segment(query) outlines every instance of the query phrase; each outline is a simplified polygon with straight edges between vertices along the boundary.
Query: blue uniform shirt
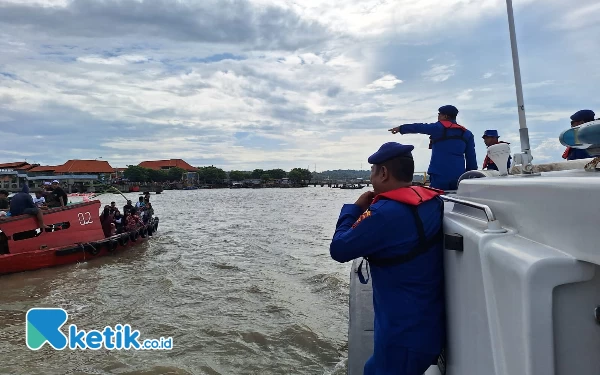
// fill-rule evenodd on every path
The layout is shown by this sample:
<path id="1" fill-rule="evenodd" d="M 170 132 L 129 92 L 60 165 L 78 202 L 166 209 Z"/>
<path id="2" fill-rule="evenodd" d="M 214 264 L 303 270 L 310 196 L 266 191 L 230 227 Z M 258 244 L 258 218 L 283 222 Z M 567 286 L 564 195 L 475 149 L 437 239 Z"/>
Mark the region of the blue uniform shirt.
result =
<path id="1" fill-rule="evenodd" d="M 432 145 L 432 154 L 427 174 L 439 176 L 448 181 L 457 181 L 460 176 L 467 171 L 474 170 L 478 168 L 476 157 L 474 137 L 470 130 L 465 130 L 463 137 L 466 143 L 458 139 L 445 140 Z M 430 135 L 432 142 L 442 138 L 444 133 L 444 126 L 439 122 L 426 124 L 422 123 L 407 124 L 399 126 L 401 134 L 413 134 L 413 133 Z M 457 136 L 463 132 L 459 129 L 446 129 L 446 136 Z"/>
<path id="2" fill-rule="evenodd" d="M 406 366 L 406 358 L 399 354 L 408 349 L 417 353 L 426 359 L 425 369 L 433 362 L 442 349 L 445 338 L 443 264 L 442 243 L 408 262 L 392 266 L 384 267 L 370 266 L 373 290 L 374 322 L 374 353 L 365 368 L 365 373 L 386 374 L 403 374 L 402 366 Z M 330 247 L 331 258 L 339 262 L 345 262 L 361 257 L 368 256 L 374 258 L 390 258 L 410 251 L 418 244 L 418 237 L 414 216 L 406 204 L 383 198 L 372 205 L 364 215 L 358 205 L 348 204 L 343 206 Z M 433 199 L 419 205 L 418 210 L 427 238 L 433 236 L 439 229 L 441 224 L 438 199 Z"/>
<path id="3" fill-rule="evenodd" d="M 587 151 L 588 150 L 582 149 L 570 148 L 567 160 L 573 160 L 586 159 L 591 157 Z"/>
<path id="4" fill-rule="evenodd" d="M 24 185 L 21 192 L 18 193 L 13 196 L 10 201 L 10 212 L 11 216 L 17 216 L 22 215 L 27 208 L 34 208 L 38 207 L 34 204 L 33 199 L 29 193 L 29 189 L 27 185 Z"/>

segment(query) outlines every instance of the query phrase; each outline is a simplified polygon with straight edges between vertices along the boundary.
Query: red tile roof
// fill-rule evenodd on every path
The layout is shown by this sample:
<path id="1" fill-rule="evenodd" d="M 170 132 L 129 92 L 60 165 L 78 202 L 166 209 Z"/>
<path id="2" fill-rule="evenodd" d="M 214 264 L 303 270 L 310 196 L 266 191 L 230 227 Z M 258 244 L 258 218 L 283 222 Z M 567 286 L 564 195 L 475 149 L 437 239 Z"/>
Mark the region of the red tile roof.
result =
<path id="1" fill-rule="evenodd" d="M 181 168 L 187 171 L 197 171 L 197 169 L 181 159 L 172 159 L 168 160 L 146 161 L 139 164 L 138 166 L 155 170 L 160 170 L 164 168 L 172 168 L 176 167 Z"/>
<path id="2" fill-rule="evenodd" d="M 28 170 L 27 172 L 35 173 L 36 172 L 52 172 L 58 167 L 54 166 L 37 166 L 33 168 Z"/>
<path id="3" fill-rule="evenodd" d="M 6 163 L 0 164 L 0 169 L 21 168 L 20 167 L 28 166 L 30 164 L 24 161 L 22 162 L 16 162 Z"/>
<path id="4" fill-rule="evenodd" d="M 101 173 L 114 173 L 114 169 L 107 161 L 91 160 L 69 160 L 64 164 L 56 167 L 54 171 L 56 173 L 61 173 L 65 174 L 74 173 L 88 173 L 92 174 Z"/>

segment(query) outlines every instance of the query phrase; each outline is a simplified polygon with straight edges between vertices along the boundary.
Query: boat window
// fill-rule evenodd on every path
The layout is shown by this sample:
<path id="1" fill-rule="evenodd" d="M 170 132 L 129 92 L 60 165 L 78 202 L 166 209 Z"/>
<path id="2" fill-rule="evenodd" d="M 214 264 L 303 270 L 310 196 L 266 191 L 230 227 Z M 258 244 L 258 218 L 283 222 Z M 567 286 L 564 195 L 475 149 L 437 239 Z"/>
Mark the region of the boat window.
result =
<path id="1" fill-rule="evenodd" d="M 41 232 L 39 228 L 31 230 L 15 233 L 12 235 L 13 241 L 17 241 L 38 237 L 41 233 Z"/>

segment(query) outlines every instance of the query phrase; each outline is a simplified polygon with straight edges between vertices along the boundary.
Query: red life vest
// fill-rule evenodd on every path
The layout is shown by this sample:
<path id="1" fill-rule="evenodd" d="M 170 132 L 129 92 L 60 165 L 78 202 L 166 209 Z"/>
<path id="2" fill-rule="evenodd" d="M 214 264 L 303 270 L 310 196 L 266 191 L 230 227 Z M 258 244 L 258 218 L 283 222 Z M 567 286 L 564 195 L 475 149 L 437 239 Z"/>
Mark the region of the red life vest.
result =
<path id="1" fill-rule="evenodd" d="M 430 141 L 429 148 L 431 149 L 433 144 L 442 141 L 455 139 L 462 140 L 466 145 L 467 141 L 463 136 L 467 129 L 459 124 L 444 120 L 445 121 L 438 121 L 444 126 L 444 132 L 441 138 L 434 140 L 432 140 L 430 136 Z M 459 135 L 451 136 L 447 136 L 447 129 L 457 129 L 463 132 Z"/>
<path id="2" fill-rule="evenodd" d="M 427 187 L 409 186 L 410 187 L 401 188 L 377 195 L 374 199 L 372 205 L 381 199 L 387 199 L 396 201 L 407 205 L 410 209 L 414 217 L 418 236 L 418 243 L 415 248 L 401 255 L 392 258 L 380 259 L 374 259 L 371 257 L 364 257 L 371 264 L 381 267 L 396 265 L 407 262 L 426 252 L 433 246 L 443 241 L 443 214 L 444 203 L 439 197 L 444 191 Z M 418 206 L 423 203 L 435 199 L 440 201 L 440 228 L 434 235 L 428 238 L 425 234 L 423 223 L 418 213 Z"/>
<path id="3" fill-rule="evenodd" d="M 569 147 L 567 147 L 562 155 L 563 160 L 564 159 L 568 159 L 570 151 L 571 151 L 571 148 Z"/>
<path id="4" fill-rule="evenodd" d="M 492 163 L 492 160 L 486 154 L 486 156 L 483 163 L 482 169 L 485 169 L 488 165 Z M 510 144 L 510 143 L 502 141 L 497 142 L 500 143 Z"/>

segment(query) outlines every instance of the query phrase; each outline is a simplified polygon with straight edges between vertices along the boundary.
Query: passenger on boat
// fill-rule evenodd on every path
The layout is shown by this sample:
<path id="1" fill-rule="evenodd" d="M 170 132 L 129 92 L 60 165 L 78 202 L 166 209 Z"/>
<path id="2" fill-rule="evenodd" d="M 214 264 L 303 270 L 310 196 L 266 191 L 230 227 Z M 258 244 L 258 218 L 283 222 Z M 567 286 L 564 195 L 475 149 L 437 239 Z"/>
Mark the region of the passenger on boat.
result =
<path id="1" fill-rule="evenodd" d="M 126 219 L 126 230 L 128 231 L 132 231 L 138 229 L 141 225 L 142 227 L 143 223 L 140 218 L 138 214 L 137 208 L 133 208 L 130 212 Z"/>
<path id="2" fill-rule="evenodd" d="M 379 150 L 368 158 L 368 162 L 372 164 L 370 178 L 374 191 L 363 193 L 354 204 L 347 204 L 342 207 L 330 248 L 330 257 L 339 262 L 346 262 L 361 257 L 366 259 L 372 274 L 374 321 L 374 351 L 364 368 L 364 374 L 422 375 L 436 360 L 445 342 L 444 277 L 442 246 L 443 240 L 443 202 L 438 196 L 442 191 L 411 185 L 414 169 L 412 154 L 413 146 L 390 142 L 381 146 Z M 365 283 L 360 262 L 359 279 Z"/>
<path id="3" fill-rule="evenodd" d="M 42 191 L 36 191 L 35 194 L 35 198 L 33 198 L 33 201 L 36 206 L 41 208 L 41 207 L 45 206 L 45 198 L 42 194 Z"/>
<path id="4" fill-rule="evenodd" d="M 23 185 L 22 191 L 18 193 L 13 196 L 10 203 L 10 211 L 9 213 L 11 217 L 28 214 L 29 215 L 36 216 L 38 222 L 39 228 L 47 228 L 44 224 L 43 213 L 40 208 L 35 205 L 29 191 L 29 187 L 27 185 Z"/>
<path id="5" fill-rule="evenodd" d="M 46 205 L 48 208 L 52 208 L 61 207 L 61 203 L 58 198 L 53 192 L 53 188 L 51 186 L 47 186 L 46 188 L 45 195 L 45 201 Z"/>
<path id="6" fill-rule="evenodd" d="M 120 212 L 116 206 L 116 202 L 112 201 L 114 202 L 111 202 L 110 208 L 112 213 L 116 215 L 119 214 L 120 214 Z"/>
<path id="7" fill-rule="evenodd" d="M 455 122 L 459 110 L 451 105 L 446 105 L 439 108 L 438 119 L 437 123 L 422 123 L 406 124 L 390 129 L 393 134 L 399 133 L 404 134 L 430 134 L 430 149 L 432 149 L 432 155 L 427 173 L 430 175 L 430 186 L 441 190 L 457 190 L 458 180 L 461 175 L 467 171 L 478 169 L 476 155 L 474 137 L 470 131 Z"/>
<path id="8" fill-rule="evenodd" d="M 114 214 L 111 210 L 111 207 L 108 205 L 106 205 L 101 215 L 100 216 L 100 220 L 101 224 L 105 237 L 109 237 L 114 234 L 113 233 L 113 229 L 115 228 L 114 219 Z"/>
<path id="9" fill-rule="evenodd" d="M 497 130 L 486 130 L 482 137 L 486 146 L 489 147 L 496 144 L 503 143 L 510 144 L 507 142 L 499 141 L 499 136 Z M 498 168 L 492 160 L 486 155 L 483 164 L 482 169 L 493 170 L 498 170 Z M 507 169 L 510 170 L 511 161 L 512 157 L 511 158 L 510 154 L 507 163 Z"/>
<path id="10" fill-rule="evenodd" d="M 591 110 L 585 109 L 579 111 L 575 113 L 570 117 L 571 121 L 571 127 L 575 127 L 584 124 L 588 122 L 594 121 L 595 113 Z M 567 147 L 564 152 L 562 156 L 563 159 L 572 160 L 584 159 L 593 157 L 584 149 L 578 149 Z"/>
<path id="11" fill-rule="evenodd" d="M 123 213 L 125 214 L 131 211 L 134 207 L 131 200 L 127 200 L 127 204 L 123 207 Z"/>
<path id="12" fill-rule="evenodd" d="M 137 202 L 135 207 L 139 209 L 139 208 L 143 208 L 145 206 L 144 197 L 142 196 L 140 196 L 138 202 Z"/>
<path id="13" fill-rule="evenodd" d="M 147 202 L 146 205 L 144 212 L 144 217 L 143 215 L 142 221 L 146 224 L 148 223 L 154 214 L 154 211 L 152 207 L 151 203 Z"/>
<path id="14" fill-rule="evenodd" d="M 0 190 L 0 210 L 9 210 L 9 202 L 8 195 L 9 197 L 9 192 L 5 190 Z"/>
<path id="15" fill-rule="evenodd" d="M 60 184 L 58 180 L 54 180 L 53 182 L 52 180 L 52 193 L 56 198 L 57 201 L 60 202 L 60 206 L 66 206 L 68 203 L 68 197 L 64 190 L 61 188 L 59 184 Z"/>

